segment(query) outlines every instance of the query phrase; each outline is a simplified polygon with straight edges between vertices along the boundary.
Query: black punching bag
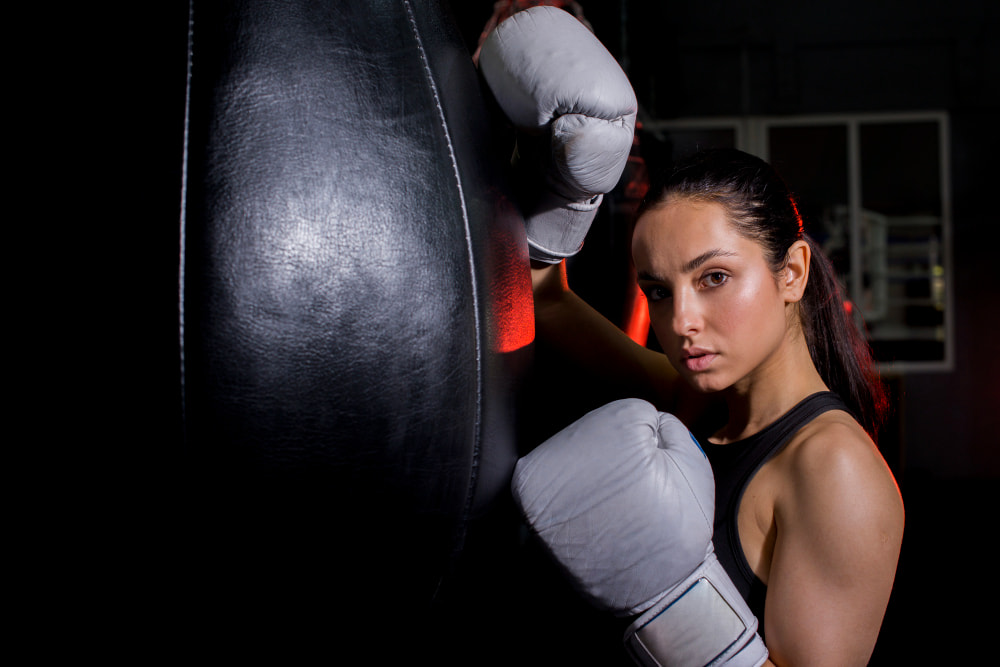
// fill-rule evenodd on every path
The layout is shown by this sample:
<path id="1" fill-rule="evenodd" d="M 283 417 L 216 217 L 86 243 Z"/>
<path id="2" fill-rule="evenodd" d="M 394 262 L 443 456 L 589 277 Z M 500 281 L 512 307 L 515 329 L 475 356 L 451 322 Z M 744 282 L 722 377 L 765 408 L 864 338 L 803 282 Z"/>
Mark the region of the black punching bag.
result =
<path id="1" fill-rule="evenodd" d="M 193 597 L 183 614 L 186 627 L 223 650 L 253 651 L 256 646 L 323 644 L 328 657 L 373 650 L 377 655 L 408 640 L 461 553 L 470 520 L 503 500 L 515 458 L 513 394 L 533 337 L 530 282 L 522 224 L 496 172 L 506 157 L 492 149 L 494 129 L 471 58 L 445 6 L 437 0 L 196 0 L 191 3 L 181 243 L 180 333 L 186 465 L 199 482 L 189 551 Z"/>

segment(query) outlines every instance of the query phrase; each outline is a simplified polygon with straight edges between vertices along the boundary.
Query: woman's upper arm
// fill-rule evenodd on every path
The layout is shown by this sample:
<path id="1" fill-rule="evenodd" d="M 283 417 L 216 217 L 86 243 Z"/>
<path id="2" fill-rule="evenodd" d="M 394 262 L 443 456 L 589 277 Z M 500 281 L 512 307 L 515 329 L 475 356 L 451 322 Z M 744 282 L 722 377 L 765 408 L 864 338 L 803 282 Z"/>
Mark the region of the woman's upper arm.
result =
<path id="1" fill-rule="evenodd" d="M 775 501 L 777 533 L 768 586 L 764 624 L 771 659 L 777 665 L 866 665 L 876 642 L 893 584 L 903 532 L 903 508 L 896 483 L 871 441 L 858 429 L 836 423 L 799 445 L 789 460 L 790 484 Z"/>

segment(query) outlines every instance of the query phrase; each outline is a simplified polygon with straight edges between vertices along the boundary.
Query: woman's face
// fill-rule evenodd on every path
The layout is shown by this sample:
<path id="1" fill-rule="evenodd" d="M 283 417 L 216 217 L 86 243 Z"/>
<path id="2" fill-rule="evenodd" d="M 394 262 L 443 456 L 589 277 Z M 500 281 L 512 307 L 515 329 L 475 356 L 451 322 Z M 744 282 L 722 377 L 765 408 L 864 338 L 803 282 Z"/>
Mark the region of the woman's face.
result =
<path id="1" fill-rule="evenodd" d="M 775 364 L 786 336 L 787 320 L 784 295 L 758 244 L 739 235 L 729 221 L 722 205 L 680 198 L 668 200 L 666 204 L 647 212 L 637 221 L 632 248 L 640 286 L 647 298 L 652 326 L 668 358 L 681 375 L 696 388 L 703 391 L 718 391 L 752 381 Z"/>

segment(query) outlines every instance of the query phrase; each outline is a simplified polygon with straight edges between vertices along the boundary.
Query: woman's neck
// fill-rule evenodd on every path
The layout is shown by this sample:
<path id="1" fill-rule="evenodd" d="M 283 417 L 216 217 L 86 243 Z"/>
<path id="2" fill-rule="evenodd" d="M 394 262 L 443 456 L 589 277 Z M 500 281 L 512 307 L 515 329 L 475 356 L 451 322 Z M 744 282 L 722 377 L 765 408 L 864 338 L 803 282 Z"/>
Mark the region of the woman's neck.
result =
<path id="1" fill-rule="evenodd" d="M 712 441 L 722 445 L 744 439 L 758 432 L 778 419 L 807 396 L 828 389 L 815 367 L 804 340 L 801 336 L 790 336 L 780 353 L 724 392 L 728 410 L 727 424 L 712 437 Z"/>

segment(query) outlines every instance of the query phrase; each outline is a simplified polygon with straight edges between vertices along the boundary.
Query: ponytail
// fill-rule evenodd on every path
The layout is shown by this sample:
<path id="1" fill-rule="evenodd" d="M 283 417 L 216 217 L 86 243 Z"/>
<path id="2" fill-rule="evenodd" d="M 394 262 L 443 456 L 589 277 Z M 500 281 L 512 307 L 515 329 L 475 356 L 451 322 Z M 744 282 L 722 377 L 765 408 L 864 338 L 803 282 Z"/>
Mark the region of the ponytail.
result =
<path id="1" fill-rule="evenodd" d="M 809 280 L 800 305 L 800 318 L 812 360 L 827 386 L 841 397 L 851 409 L 855 417 L 875 441 L 888 409 L 888 398 L 869 345 L 850 317 L 851 303 L 845 299 L 831 262 L 812 238 L 803 234 L 811 250 Z"/>

